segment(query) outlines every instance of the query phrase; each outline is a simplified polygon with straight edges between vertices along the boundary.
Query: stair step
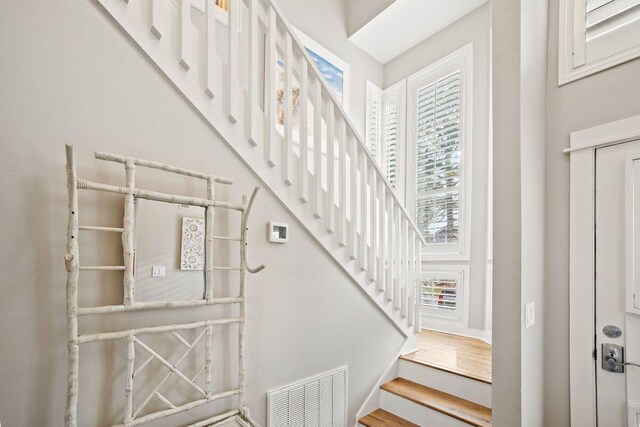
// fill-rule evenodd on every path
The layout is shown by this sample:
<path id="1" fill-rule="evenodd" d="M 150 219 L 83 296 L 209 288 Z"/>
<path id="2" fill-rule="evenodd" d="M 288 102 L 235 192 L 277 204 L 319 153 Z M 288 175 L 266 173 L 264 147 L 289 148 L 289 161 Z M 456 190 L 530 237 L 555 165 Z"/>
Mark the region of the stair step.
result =
<path id="1" fill-rule="evenodd" d="M 415 403 L 466 423 L 478 427 L 490 427 L 492 420 L 492 410 L 486 407 L 435 389 L 401 378 L 397 378 L 382 385 L 381 389 L 387 392 L 391 393 Z"/>
<path id="2" fill-rule="evenodd" d="M 418 427 L 418 425 L 404 419 L 398 416 L 386 411 L 382 409 L 377 409 L 377 410 L 364 417 L 359 420 L 359 423 L 367 427 Z"/>
<path id="3" fill-rule="evenodd" d="M 399 377 L 403 378 L 428 387 L 453 395 L 489 408 L 492 408 L 492 385 L 482 381 L 471 379 L 466 376 L 456 374 L 413 361 L 414 360 L 399 359 Z"/>

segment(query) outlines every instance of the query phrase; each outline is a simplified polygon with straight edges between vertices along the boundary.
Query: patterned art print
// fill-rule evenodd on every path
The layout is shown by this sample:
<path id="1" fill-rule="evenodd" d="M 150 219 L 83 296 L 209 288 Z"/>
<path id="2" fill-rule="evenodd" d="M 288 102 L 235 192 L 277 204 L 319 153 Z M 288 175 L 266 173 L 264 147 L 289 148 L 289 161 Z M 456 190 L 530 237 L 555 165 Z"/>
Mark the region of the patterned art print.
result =
<path id="1" fill-rule="evenodd" d="M 205 258 L 205 220 L 201 218 L 182 217 L 182 237 L 180 270 L 204 270 Z"/>

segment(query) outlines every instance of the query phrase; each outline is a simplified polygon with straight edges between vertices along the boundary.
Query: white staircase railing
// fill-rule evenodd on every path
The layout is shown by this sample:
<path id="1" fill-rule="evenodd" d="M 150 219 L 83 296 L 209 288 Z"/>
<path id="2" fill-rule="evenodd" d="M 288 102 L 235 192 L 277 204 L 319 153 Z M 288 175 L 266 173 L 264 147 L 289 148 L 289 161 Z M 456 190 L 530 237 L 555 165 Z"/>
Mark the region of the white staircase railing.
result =
<path id="1" fill-rule="evenodd" d="M 421 248 L 424 241 L 418 229 L 382 172 L 291 26 L 273 0 L 228 0 L 227 23 L 218 22 L 220 13 L 214 0 L 94 0 L 110 15 L 202 116 L 318 241 L 329 255 L 346 271 L 407 336 L 420 329 L 419 293 Z M 192 7 L 199 8 L 204 15 L 192 14 Z M 297 94 L 297 112 L 293 102 Z"/>

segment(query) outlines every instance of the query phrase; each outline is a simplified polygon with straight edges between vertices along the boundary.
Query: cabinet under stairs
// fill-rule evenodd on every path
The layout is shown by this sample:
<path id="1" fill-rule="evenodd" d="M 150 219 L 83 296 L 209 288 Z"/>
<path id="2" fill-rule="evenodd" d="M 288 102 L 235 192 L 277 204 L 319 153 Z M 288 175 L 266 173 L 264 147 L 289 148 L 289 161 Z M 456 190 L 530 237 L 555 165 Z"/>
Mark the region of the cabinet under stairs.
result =
<path id="1" fill-rule="evenodd" d="M 490 427 L 492 421 L 491 398 L 491 345 L 479 340 L 423 330 L 418 337 L 418 351 L 401 357 L 398 361 L 398 377 L 382 384 L 380 388 L 379 403 L 380 408 L 359 419 L 359 425 L 367 427 L 400 426 L 427 426 L 448 427 L 463 426 Z"/>

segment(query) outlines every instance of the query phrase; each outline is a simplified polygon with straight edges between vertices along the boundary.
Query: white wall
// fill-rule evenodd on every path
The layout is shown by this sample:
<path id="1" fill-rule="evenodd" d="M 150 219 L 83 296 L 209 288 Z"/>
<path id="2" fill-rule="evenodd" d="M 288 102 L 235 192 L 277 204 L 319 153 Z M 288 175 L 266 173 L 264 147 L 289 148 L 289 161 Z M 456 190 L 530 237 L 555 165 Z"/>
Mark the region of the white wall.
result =
<path id="1" fill-rule="evenodd" d="M 350 64 L 351 74 L 350 106 L 349 115 L 360 135 L 364 138 L 364 126 L 366 114 L 365 96 L 367 79 L 379 86 L 382 86 L 383 74 L 382 65 L 347 39 L 347 20 L 346 11 L 348 2 L 344 0 L 276 0 L 290 23 L 343 60 Z"/>
<path id="2" fill-rule="evenodd" d="M 388 87 L 439 60 L 469 43 L 473 43 L 473 120 L 472 143 L 472 196 L 471 255 L 469 293 L 470 306 L 469 321 L 469 334 L 482 335 L 485 328 L 485 310 L 487 251 L 488 174 L 489 98 L 490 44 L 491 7 L 489 2 L 478 8 L 446 28 L 384 65 L 384 88 Z M 429 264 L 443 264 L 441 261 Z M 424 327 L 430 326 L 425 322 Z"/>
<path id="3" fill-rule="evenodd" d="M 545 425 L 569 426 L 569 217 L 569 158 L 561 151 L 569 146 L 569 136 L 570 132 L 594 126 L 640 114 L 640 63 L 638 59 L 558 88 L 558 30 L 559 0 L 550 0 L 549 5 L 548 90 L 546 174 L 547 208 L 546 242 L 548 250 L 546 259 L 547 273 L 545 328 Z"/>
<path id="4" fill-rule="evenodd" d="M 120 185 L 123 179 L 122 166 L 93 160 L 94 149 L 133 155 L 232 177 L 236 182 L 232 188 L 220 187 L 219 197 L 238 201 L 239 193 L 249 193 L 258 180 L 91 0 L 6 2 L 0 17 L 0 123 L 0 200 L 3 231 L 0 260 L 0 340 L 3 344 L 0 368 L 0 422 L 7 426 L 61 426 L 64 410 L 66 366 L 64 253 L 67 215 L 63 143 L 72 142 L 76 147 L 81 177 Z M 260 192 L 251 222 L 252 262 L 267 263 L 268 269 L 248 279 L 249 317 L 247 328 L 248 405 L 259 422 L 265 423 L 265 390 L 345 364 L 350 365 L 349 412 L 350 420 L 402 344 L 400 333 L 305 233 L 268 191 Z M 81 350 L 81 426 L 108 426 L 123 405 L 124 347 L 119 343 L 89 345 Z M 80 332 L 121 329 L 137 325 L 155 325 L 231 315 L 231 309 L 152 311 L 120 317 L 82 320 Z M 117 196 L 82 193 L 81 223 L 97 225 L 119 225 L 122 200 Z M 122 297 L 117 273 L 103 273 L 81 279 L 81 302 L 116 302 Z M 217 376 L 223 385 L 233 386 L 235 335 L 221 333 L 222 346 L 216 346 Z M 159 172 L 139 171 L 140 184 L 154 189 L 199 194 L 202 190 L 191 181 L 170 179 Z M 271 219 L 290 223 L 291 239 L 285 246 L 266 243 L 266 223 Z M 105 262 L 117 262 L 120 246 L 117 239 L 104 240 Z M 185 425 L 197 418 L 191 414 L 149 426 Z M 233 292 L 235 281 L 220 279 L 219 293 Z M 237 226 L 237 217 L 221 215 L 219 225 Z M 193 413 L 202 416 L 217 412 L 211 407 Z M 82 256 L 99 256 L 88 248 Z"/>

